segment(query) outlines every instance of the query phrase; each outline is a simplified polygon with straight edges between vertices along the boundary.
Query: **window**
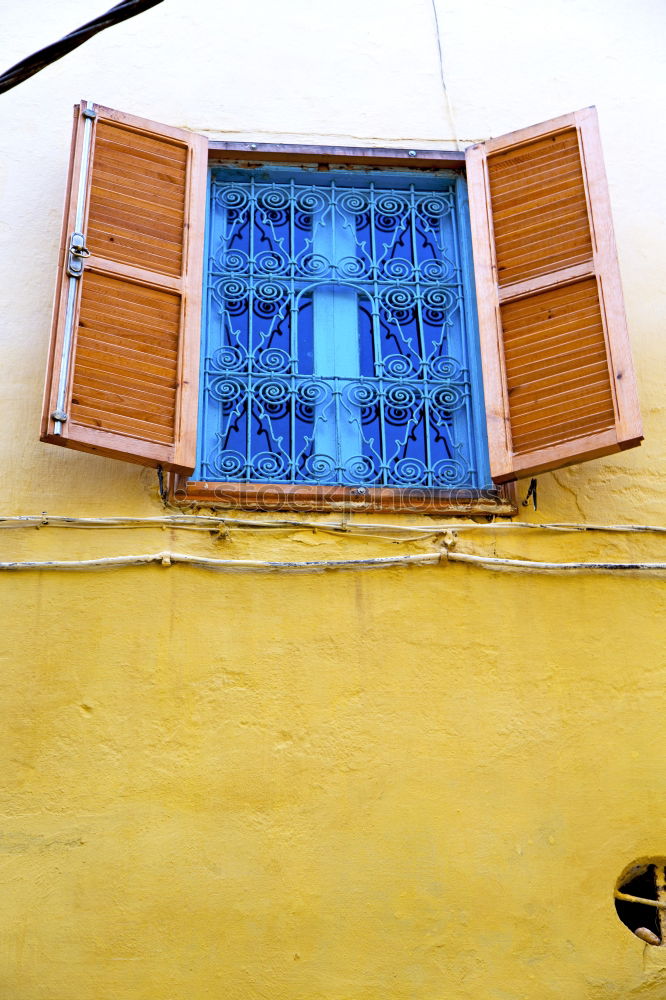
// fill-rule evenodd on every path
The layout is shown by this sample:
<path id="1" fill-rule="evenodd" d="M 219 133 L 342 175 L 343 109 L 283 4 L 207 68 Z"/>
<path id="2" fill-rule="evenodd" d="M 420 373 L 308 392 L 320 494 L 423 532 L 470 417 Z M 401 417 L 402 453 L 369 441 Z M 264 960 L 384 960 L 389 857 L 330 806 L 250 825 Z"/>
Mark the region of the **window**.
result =
<path id="1" fill-rule="evenodd" d="M 587 109 L 471 147 L 465 154 L 473 262 L 468 245 L 462 154 L 331 149 L 328 165 L 320 153 L 285 147 L 235 147 L 85 102 L 75 109 L 75 130 L 41 432 L 46 442 L 167 469 L 191 480 L 184 490 L 189 499 L 277 507 L 285 497 L 266 500 L 267 483 L 281 483 L 314 505 L 361 497 L 366 507 L 394 505 L 395 490 L 419 491 L 421 511 L 509 512 L 513 509 L 497 490 L 478 497 L 490 483 L 499 484 L 637 445 L 642 438 L 595 109 Z M 215 164 L 211 180 L 205 321 L 201 323 L 208 158 Z M 483 389 L 479 375 L 473 284 L 476 288 Z M 452 502 L 451 488 L 468 492 L 463 507 Z"/>
<path id="2" fill-rule="evenodd" d="M 471 260 L 465 177 L 459 173 L 349 169 L 323 171 L 264 165 L 256 168 L 213 167 L 209 177 L 204 316 L 202 338 L 198 455 L 194 481 L 338 485 L 357 487 L 356 496 L 369 487 L 490 490 Z"/>

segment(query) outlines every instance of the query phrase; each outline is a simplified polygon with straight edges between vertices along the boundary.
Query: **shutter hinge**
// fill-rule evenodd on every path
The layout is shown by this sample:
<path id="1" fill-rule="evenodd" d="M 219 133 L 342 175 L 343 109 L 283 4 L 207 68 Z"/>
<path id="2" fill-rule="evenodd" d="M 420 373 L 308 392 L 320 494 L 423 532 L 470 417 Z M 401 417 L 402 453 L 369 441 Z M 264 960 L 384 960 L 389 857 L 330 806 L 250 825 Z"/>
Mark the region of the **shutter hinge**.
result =
<path id="1" fill-rule="evenodd" d="M 72 232 L 68 249 L 67 270 L 67 274 L 71 277 L 78 278 L 82 276 L 84 267 L 83 260 L 90 256 L 90 251 L 85 245 L 85 236 L 79 232 Z"/>

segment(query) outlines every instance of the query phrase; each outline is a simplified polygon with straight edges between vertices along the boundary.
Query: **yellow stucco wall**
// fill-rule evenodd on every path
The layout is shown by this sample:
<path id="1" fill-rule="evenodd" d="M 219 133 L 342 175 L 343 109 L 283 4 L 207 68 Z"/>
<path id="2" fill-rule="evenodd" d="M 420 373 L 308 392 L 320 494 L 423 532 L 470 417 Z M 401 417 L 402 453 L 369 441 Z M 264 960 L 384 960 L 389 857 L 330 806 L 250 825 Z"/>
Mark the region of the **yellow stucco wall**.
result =
<path id="1" fill-rule="evenodd" d="M 178 565 L 96 572 L 2 573 L 2 729 L 0 993 L 9 1000 L 616 1000 L 666 997 L 666 964 L 659 949 L 645 948 L 616 920 L 612 887 L 622 868 L 637 856 L 666 853 L 663 811 L 664 577 L 512 574 L 444 565 L 314 574 L 216 574 Z M 539 510 L 520 508 L 523 522 L 663 523 L 665 207 L 662 56 L 666 11 L 660 2 L 437 0 L 449 103 L 443 99 L 431 0 L 358 0 L 171 3 L 113 29 L 1 99 L 0 321 L 2 325 L 2 515 L 149 516 L 162 514 L 154 471 L 41 445 L 37 436 L 72 106 L 82 96 L 147 117 L 229 138 L 452 147 L 595 103 L 599 110 L 647 439 L 642 449 L 539 477 Z M 163 550 L 258 560 L 349 559 L 433 551 L 433 538 L 402 542 L 312 527 L 341 518 L 332 514 L 300 517 L 311 525 L 261 530 L 233 527 L 217 536 L 174 528 L 0 528 L 1 560 L 72 559 Z M 485 526 L 459 537 L 458 550 L 533 559 L 666 561 L 666 541 L 655 534 L 568 534 Z M 3 13 L 3 61 L 8 65 L 108 6 L 83 0 L 32 0 Z M 348 523 L 428 524 L 427 519 L 352 515 Z"/>

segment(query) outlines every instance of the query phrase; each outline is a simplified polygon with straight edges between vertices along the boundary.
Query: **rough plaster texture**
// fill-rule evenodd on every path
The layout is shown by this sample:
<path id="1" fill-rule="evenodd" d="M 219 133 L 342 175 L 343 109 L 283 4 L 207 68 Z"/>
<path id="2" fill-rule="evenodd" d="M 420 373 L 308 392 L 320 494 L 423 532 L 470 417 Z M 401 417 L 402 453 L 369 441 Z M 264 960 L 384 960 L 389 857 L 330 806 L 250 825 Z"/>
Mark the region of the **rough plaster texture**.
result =
<path id="1" fill-rule="evenodd" d="M 655 578 L 556 577 L 498 574 L 451 564 L 441 567 L 298 576 L 216 575 L 178 566 L 89 574 L 22 574 L 2 577 L 2 742 L 0 984 L 10 1000 L 205 1000 L 661 1000 L 666 992 L 662 951 L 643 947 L 615 918 L 611 896 L 615 877 L 637 855 L 664 853 L 663 792 L 664 586 Z M 662 51 L 666 9 L 658 2 L 437 0 L 450 109 L 443 98 L 431 0 L 359 0 L 180 4 L 173 1 L 108 32 L 1 99 L 0 309 L 4 384 L 0 408 L 3 514 L 159 515 L 154 472 L 38 444 L 37 432 L 72 106 L 82 96 L 147 117 L 225 137 L 452 147 L 594 103 L 599 109 L 647 435 L 642 449 L 539 478 L 539 512 L 520 508 L 525 521 L 663 522 L 665 204 Z M 309 529 L 232 531 L 217 538 L 175 530 L 76 530 L 0 529 L 1 559 L 80 558 L 164 549 L 256 559 L 353 558 L 430 550 L 431 541 L 398 543 Z M 513 530 L 464 537 L 460 548 L 535 559 L 666 559 L 666 545 L 650 535 L 556 535 Z M 86 0 L 26 0 L 3 14 L 3 60 L 11 63 L 108 6 Z"/>

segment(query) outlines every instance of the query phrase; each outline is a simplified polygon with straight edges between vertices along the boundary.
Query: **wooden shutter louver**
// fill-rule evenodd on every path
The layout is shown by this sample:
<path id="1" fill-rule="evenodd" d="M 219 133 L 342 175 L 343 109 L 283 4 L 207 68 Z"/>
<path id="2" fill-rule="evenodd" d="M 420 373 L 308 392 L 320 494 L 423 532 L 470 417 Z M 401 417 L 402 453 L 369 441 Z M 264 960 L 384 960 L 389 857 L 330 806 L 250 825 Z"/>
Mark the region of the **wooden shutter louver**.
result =
<path id="1" fill-rule="evenodd" d="M 76 111 L 41 434 L 42 441 L 189 474 L 195 465 L 200 313 L 201 308 L 207 141 L 204 137 L 83 102 Z M 67 273 L 72 235 L 76 231 L 77 209 L 88 257 L 75 254 L 74 265 L 82 270 L 79 278 Z"/>
<path id="2" fill-rule="evenodd" d="M 466 152 L 481 347 L 492 479 L 501 483 L 639 445 L 642 435 L 596 112 L 590 108 L 474 146 Z"/>

